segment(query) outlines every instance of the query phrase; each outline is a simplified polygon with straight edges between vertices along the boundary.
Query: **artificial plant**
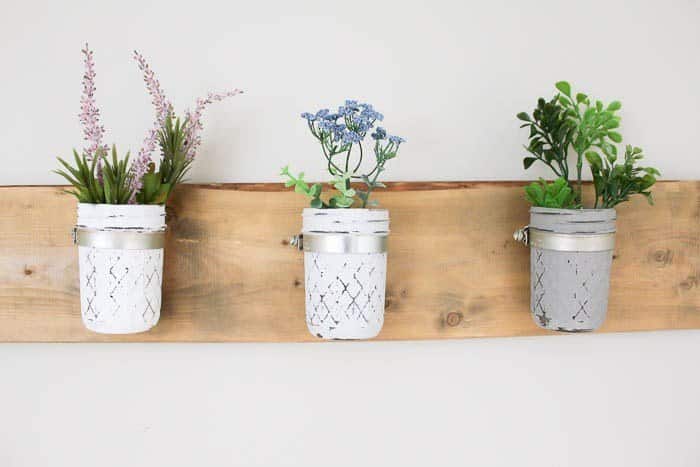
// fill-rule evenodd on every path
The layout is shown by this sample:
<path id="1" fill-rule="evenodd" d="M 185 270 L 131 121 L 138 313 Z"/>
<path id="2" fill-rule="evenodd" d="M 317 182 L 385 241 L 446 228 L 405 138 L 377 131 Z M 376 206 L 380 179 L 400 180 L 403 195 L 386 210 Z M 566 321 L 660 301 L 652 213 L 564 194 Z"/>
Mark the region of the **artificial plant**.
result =
<path id="1" fill-rule="evenodd" d="M 623 137 L 617 130 L 620 125 L 620 117 L 616 114 L 621 108 L 620 101 L 613 101 L 607 105 L 582 93 L 574 94 L 568 81 L 559 81 L 555 86 L 558 92 L 550 101 L 541 97 L 531 115 L 523 111 L 516 116 L 523 122 L 521 128 L 529 128 L 528 144 L 524 146 L 528 154 L 523 160 L 524 169 L 528 169 L 537 161 L 549 167 L 557 178 L 551 188 L 543 181 L 535 182 L 526 188 L 526 198 L 536 206 L 567 208 L 583 207 L 582 196 L 582 180 L 584 160 L 588 163 L 592 175 L 595 194 L 594 208 L 610 208 L 629 199 L 630 195 L 641 194 L 653 205 L 653 199 L 650 190 L 660 172 L 656 169 L 637 165 L 642 158 L 642 149 L 627 145 L 622 163 L 618 163 L 618 149 L 616 145 L 622 142 Z M 558 190 L 564 182 L 571 190 L 574 197 L 562 196 L 545 198 L 536 194 L 549 190 Z M 575 176 L 573 180 L 569 165 L 569 156 L 572 152 L 575 156 Z"/>
<path id="2" fill-rule="evenodd" d="M 288 165 L 282 169 L 281 175 L 287 178 L 285 187 L 294 187 L 295 191 L 308 197 L 312 208 L 349 208 L 357 205 L 362 208 L 377 204 L 369 199 L 374 189 L 385 186 L 378 179 L 384 170 L 386 162 L 396 157 L 400 146 L 405 141 L 402 137 L 388 135 L 385 129 L 374 124 L 383 120 L 383 115 L 375 110 L 372 105 L 352 100 L 346 100 L 344 105 L 340 106 L 335 114 L 324 108 L 315 113 L 304 113 L 300 116 L 306 121 L 311 134 L 320 143 L 326 169 L 333 178 L 329 184 L 336 192 L 325 199 L 322 198 L 323 185 L 318 183 L 310 185 L 305 181 L 303 172 L 295 176 L 289 170 Z M 367 158 L 363 142 L 369 133 L 374 143 L 372 147 L 374 156 L 370 170 L 363 170 L 363 163 Z M 351 182 L 361 182 L 360 187 L 353 187 Z"/>
<path id="3" fill-rule="evenodd" d="M 150 129 L 136 158 L 131 160 L 128 153 L 122 158 L 118 157 L 116 147 L 112 146 L 111 157 L 109 161 L 109 147 L 102 142 L 105 131 L 100 121 L 100 113 L 95 101 L 95 71 L 93 53 L 86 44 L 83 50 L 85 68 L 80 118 L 85 140 L 87 144 L 81 155 L 74 149 L 74 166 L 58 157 L 62 168 L 54 171 L 65 178 L 73 188 L 67 191 L 83 203 L 124 204 L 164 204 L 177 184 L 182 182 L 194 159 L 201 140 L 200 132 L 203 128 L 201 120 L 206 105 L 243 92 L 237 89 L 220 94 L 209 93 L 206 98 L 197 99 L 194 111 L 187 110 L 182 118 L 176 117 L 172 105 L 165 95 L 153 72 L 141 54 L 135 51 L 133 56 L 143 74 L 147 89 L 152 98 L 156 113 L 155 125 Z M 152 155 L 157 146 L 160 152 L 157 166 Z"/>

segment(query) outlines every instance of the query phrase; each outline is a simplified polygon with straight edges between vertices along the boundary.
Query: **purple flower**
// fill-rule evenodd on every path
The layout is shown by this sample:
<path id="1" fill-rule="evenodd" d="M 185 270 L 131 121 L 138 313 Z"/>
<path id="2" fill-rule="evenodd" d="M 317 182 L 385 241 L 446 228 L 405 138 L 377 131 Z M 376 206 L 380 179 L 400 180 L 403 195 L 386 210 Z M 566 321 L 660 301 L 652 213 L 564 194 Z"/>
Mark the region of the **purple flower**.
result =
<path id="1" fill-rule="evenodd" d="M 187 137 L 187 143 L 189 147 L 186 160 L 190 161 L 195 158 L 197 149 L 201 143 L 201 138 L 198 133 L 204 128 L 201 122 L 203 112 L 206 106 L 215 102 L 219 102 L 227 98 L 243 93 L 243 90 L 235 89 L 222 93 L 208 93 L 207 97 L 197 99 L 197 104 L 193 113 L 188 110 L 185 113 L 187 124 L 185 132 Z"/>
<path id="2" fill-rule="evenodd" d="M 405 140 L 405 139 L 401 137 L 397 136 L 389 136 L 389 141 L 398 145 L 406 141 Z"/>
<path id="3" fill-rule="evenodd" d="M 87 42 L 81 52 L 84 54 L 85 73 L 83 77 L 83 90 L 81 98 L 81 111 L 79 116 L 82 127 L 83 127 L 84 139 L 89 144 L 83 150 L 90 159 L 96 156 L 98 150 L 104 151 L 104 155 L 108 150 L 108 146 L 102 144 L 102 139 L 105 131 L 103 126 L 100 123 L 100 112 L 96 105 L 95 94 L 95 79 L 96 73 L 94 67 L 93 53 L 89 48 Z M 98 178 L 101 182 L 102 176 L 102 166 L 100 157 L 97 162 L 97 172 Z"/>
<path id="4" fill-rule="evenodd" d="M 148 170 L 148 166 L 151 162 L 151 155 L 157 146 L 158 140 L 158 132 L 163 125 L 169 113 L 172 113 L 172 104 L 167 100 L 158 80 L 143 56 L 135 50 L 133 56 L 144 76 L 143 78 L 155 109 L 156 116 L 153 127 L 148 131 L 137 157 L 132 164 L 132 190 L 133 188 L 132 203 L 137 192 L 141 189 L 143 177 Z"/>
<path id="5" fill-rule="evenodd" d="M 142 187 L 142 180 L 151 162 L 151 155 L 158 143 L 159 132 L 163 126 L 168 115 L 173 113 L 173 107 L 171 103 L 165 96 L 159 82 L 155 77 L 154 73 L 141 54 L 134 50 L 134 58 L 143 74 L 147 89 L 152 98 L 156 116 L 153 128 L 148 131 L 141 149 L 132 166 L 133 176 L 132 186 L 135 195 Z M 201 142 L 200 132 L 203 128 L 201 120 L 203 112 L 207 105 L 241 93 L 243 93 L 238 89 L 221 93 L 210 93 L 204 98 L 197 99 L 194 111 L 186 110 L 185 115 L 185 127 L 187 160 L 191 161 L 196 156 L 196 152 Z"/>
<path id="6" fill-rule="evenodd" d="M 306 112 L 305 112 L 301 114 L 301 117 L 305 119 L 310 122 L 312 122 L 316 120 L 316 116 L 313 114 Z"/>

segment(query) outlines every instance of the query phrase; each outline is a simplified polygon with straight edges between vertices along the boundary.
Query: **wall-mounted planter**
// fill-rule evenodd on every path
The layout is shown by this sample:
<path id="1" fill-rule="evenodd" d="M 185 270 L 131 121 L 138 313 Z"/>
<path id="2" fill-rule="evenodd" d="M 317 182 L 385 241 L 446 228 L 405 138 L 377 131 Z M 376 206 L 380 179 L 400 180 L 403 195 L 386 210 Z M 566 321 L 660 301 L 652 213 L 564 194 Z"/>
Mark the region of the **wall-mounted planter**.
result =
<path id="1" fill-rule="evenodd" d="M 306 320 L 309 331 L 315 336 L 326 339 L 365 339 L 375 337 L 381 330 L 384 319 L 387 256 L 386 249 L 389 226 L 389 214 L 387 210 L 361 209 L 309 209 L 303 210 L 302 247 L 304 252 Z"/>
<path id="2" fill-rule="evenodd" d="M 605 319 L 609 293 L 610 273 L 614 246 L 616 213 L 614 209 L 583 209 L 575 210 L 532 207 L 530 211 L 530 225 L 519 232 L 518 238 L 530 246 L 531 251 L 530 294 L 531 312 L 536 325 L 546 329 L 571 332 L 592 331 L 600 327 Z"/>
<path id="3" fill-rule="evenodd" d="M 80 296 L 82 320 L 86 327 L 95 332 L 109 334 L 126 334 L 146 331 L 156 325 L 160 316 L 163 269 L 163 253 L 165 222 L 165 207 L 158 205 L 105 205 L 80 203 L 78 207 L 78 220 L 74 232 L 74 239 L 79 251 Z"/>

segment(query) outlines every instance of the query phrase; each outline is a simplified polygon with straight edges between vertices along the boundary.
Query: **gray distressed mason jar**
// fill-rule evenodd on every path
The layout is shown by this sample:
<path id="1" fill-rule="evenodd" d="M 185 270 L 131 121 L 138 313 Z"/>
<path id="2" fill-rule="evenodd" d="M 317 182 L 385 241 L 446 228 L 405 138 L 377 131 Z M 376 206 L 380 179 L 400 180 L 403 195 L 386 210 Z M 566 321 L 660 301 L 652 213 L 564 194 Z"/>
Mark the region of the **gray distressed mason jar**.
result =
<path id="1" fill-rule="evenodd" d="M 515 233 L 515 238 L 530 246 L 531 295 L 530 299 L 532 316 L 537 325 L 546 329 L 569 332 L 591 331 L 600 327 L 605 319 L 608 301 L 610 277 L 616 229 L 616 211 L 612 209 L 560 209 L 532 207 L 530 211 L 530 225 Z"/>

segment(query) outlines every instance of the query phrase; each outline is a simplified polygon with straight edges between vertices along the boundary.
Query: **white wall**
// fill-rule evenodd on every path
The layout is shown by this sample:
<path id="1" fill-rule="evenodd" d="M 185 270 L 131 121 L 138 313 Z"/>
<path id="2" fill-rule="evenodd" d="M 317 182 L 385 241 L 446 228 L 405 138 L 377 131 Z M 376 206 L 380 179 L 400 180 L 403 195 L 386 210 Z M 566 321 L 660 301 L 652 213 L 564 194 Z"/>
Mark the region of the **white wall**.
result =
<path id="1" fill-rule="evenodd" d="M 625 139 L 647 150 L 649 161 L 662 169 L 666 178 L 700 179 L 696 133 L 700 127 L 700 3 L 696 0 L 655 2 L 589 1 L 577 5 L 566 2 L 359 1 L 191 2 L 63 2 L 4 2 L 0 19 L 0 133 L 2 166 L 0 184 L 60 184 L 53 158 L 82 145 L 77 117 L 82 69 L 79 49 L 86 39 L 96 51 L 98 98 L 110 141 L 136 152 L 151 118 L 151 108 L 129 50 L 137 48 L 147 56 L 179 110 L 210 89 L 239 85 L 247 94 L 209 109 L 204 143 L 192 181 L 276 181 L 278 168 L 288 162 L 317 179 L 322 175 L 319 154 L 297 114 L 352 97 L 369 100 L 386 114 L 388 129 L 410 139 L 386 176 L 393 180 L 486 179 L 524 179 L 546 174 L 521 170 L 523 136 L 513 114 L 530 109 L 538 95 L 550 96 L 554 80 L 569 79 L 579 88 L 607 100 L 622 99 Z M 363 343 L 312 345 L 0 345 L 0 466 L 162 465 L 285 465 L 306 467 L 336 465 L 698 466 L 700 462 L 698 439 L 700 332 L 677 332 L 441 342 Z"/>

